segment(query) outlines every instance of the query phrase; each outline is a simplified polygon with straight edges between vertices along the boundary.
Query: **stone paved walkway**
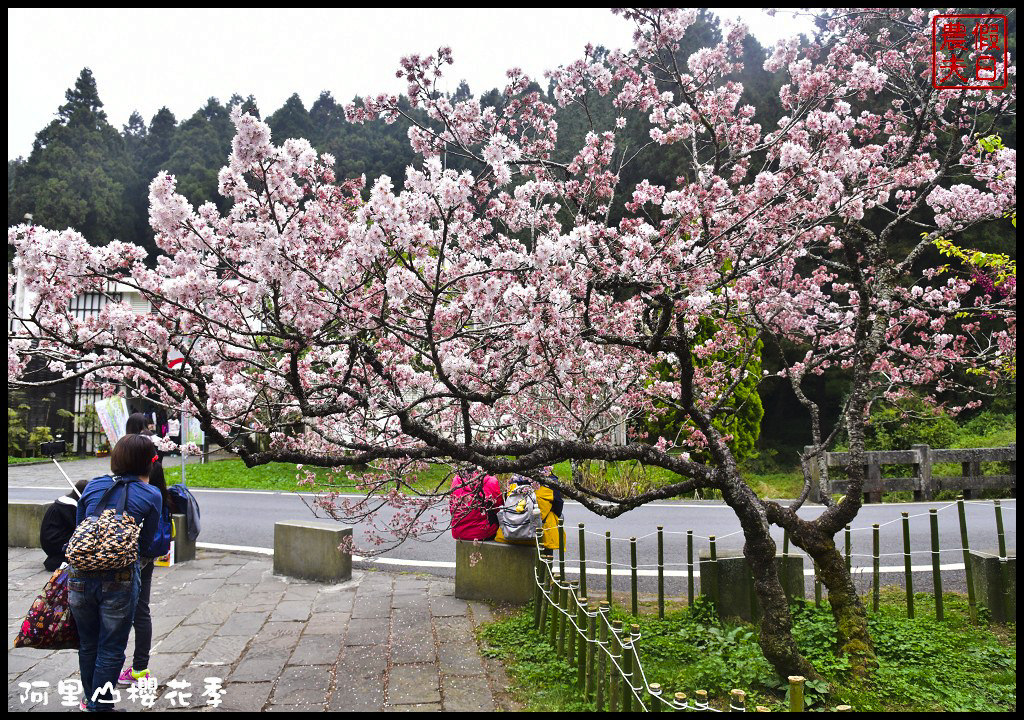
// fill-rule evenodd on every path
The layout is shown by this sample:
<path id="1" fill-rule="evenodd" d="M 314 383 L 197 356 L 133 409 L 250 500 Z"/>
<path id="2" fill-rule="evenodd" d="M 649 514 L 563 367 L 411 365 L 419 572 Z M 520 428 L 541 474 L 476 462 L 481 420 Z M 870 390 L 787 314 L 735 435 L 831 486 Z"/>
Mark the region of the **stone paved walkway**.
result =
<path id="1" fill-rule="evenodd" d="M 225 681 L 221 710 L 376 711 L 488 711 L 516 709 L 506 696 L 507 679 L 500 662 L 481 656 L 473 630 L 492 618 L 489 606 L 454 598 L 452 581 L 430 576 L 354 570 L 352 581 L 334 586 L 273 576 L 270 558 L 200 550 L 197 560 L 166 569 L 156 568 L 151 603 L 154 622 L 154 642 L 150 669 L 162 687 L 154 710 L 171 710 L 166 680 L 189 681 L 190 708 L 204 706 L 204 677 L 217 676 Z M 59 680 L 79 677 L 76 651 L 8 650 L 8 710 L 63 710 L 55 690 Z M 42 568 L 43 553 L 40 549 L 8 548 L 8 648 L 12 646 L 25 613 L 49 576 Z M 22 700 L 21 682 L 49 681 L 49 702 Z M 133 710 L 142 709 L 123 695 L 120 706 Z M 135 640 L 131 637 L 127 649 L 129 659 Z"/>

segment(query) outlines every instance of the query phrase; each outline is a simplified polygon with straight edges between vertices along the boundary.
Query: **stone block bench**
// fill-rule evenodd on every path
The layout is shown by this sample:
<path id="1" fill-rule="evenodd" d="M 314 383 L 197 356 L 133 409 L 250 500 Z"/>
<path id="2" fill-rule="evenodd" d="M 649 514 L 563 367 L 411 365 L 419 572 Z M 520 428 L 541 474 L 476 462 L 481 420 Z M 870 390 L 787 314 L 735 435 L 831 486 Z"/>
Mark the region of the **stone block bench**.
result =
<path id="1" fill-rule="evenodd" d="M 273 572 L 277 574 L 316 581 L 336 583 L 351 580 L 352 555 L 338 549 L 344 538 L 352 538 L 352 528 L 328 521 L 290 521 L 275 523 Z"/>
<path id="2" fill-rule="evenodd" d="M 44 502 L 23 500 L 8 500 L 8 547 L 27 547 L 36 548 L 40 547 L 40 532 L 43 516 L 53 501 Z"/>
<path id="3" fill-rule="evenodd" d="M 983 552 L 971 551 L 971 572 L 978 603 L 988 608 L 991 613 L 992 620 L 998 623 L 1016 622 L 1016 577 L 1015 573 L 1016 563 L 1015 554 L 1007 556 L 1005 572 L 1000 559 L 995 551 Z"/>
<path id="4" fill-rule="evenodd" d="M 536 549 L 533 543 L 526 545 L 515 545 L 490 541 L 479 542 L 456 540 L 456 563 L 455 596 L 462 599 L 488 601 L 509 604 L 528 604 L 534 597 Z"/>
<path id="5" fill-rule="evenodd" d="M 737 617 L 752 623 L 759 618 L 761 613 L 754 587 L 753 577 L 745 558 L 741 555 L 720 556 L 713 562 L 708 553 L 700 553 L 700 594 L 715 600 L 720 618 Z M 780 581 L 789 599 L 805 598 L 803 556 L 789 555 L 784 567 L 783 555 L 776 555 Z"/>

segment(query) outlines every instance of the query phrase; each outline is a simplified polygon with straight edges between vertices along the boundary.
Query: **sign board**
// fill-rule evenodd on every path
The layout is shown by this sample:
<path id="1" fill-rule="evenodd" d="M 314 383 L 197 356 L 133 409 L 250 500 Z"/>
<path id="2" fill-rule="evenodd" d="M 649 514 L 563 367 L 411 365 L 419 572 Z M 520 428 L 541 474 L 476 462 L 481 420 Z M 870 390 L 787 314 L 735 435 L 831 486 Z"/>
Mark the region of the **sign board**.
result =
<path id="1" fill-rule="evenodd" d="M 107 437 L 111 449 L 125 433 L 125 428 L 129 413 L 125 398 L 120 396 L 112 396 L 112 397 L 96 401 L 95 408 L 99 421 Z"/>

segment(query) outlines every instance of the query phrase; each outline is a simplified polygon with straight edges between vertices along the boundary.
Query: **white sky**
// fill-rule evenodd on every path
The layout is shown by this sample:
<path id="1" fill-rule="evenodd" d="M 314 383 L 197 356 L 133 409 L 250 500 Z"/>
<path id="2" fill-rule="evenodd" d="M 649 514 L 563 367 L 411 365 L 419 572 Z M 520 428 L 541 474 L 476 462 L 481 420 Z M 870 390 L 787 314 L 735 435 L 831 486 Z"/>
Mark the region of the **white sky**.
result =
<path id="1" fill-rule="evenodd" d="M 291 94 L 297 91 L 308 109 L 324 89 L 344 103 L 357 94 L 404 91 L 404 84 L 394 76 L 401 55 L 431 53 L 444 44 L 452 47 L 455 61 L 446 78 L 452 92 L 463 78 L 475 94 L 504 84 L 504 70 L 517 65 L 543 84 L 542 72 L 578 58 L 587 42 L 612 48 L 627 47 L 631 41 L 631 24 L 603 9 L 319 10 L 273 10 L 248 8 L 241 10 L 51 9 L 8 9 L 8 157 L 28 156 L 34 137 L 52 118 L 83 67 L 91 67 L 110 122 L 119 130 L 137 109 L 147 122 L 165 104 L 181 123 L 213 96 L 224 102 L 234 93 L 253 94 L 263 115 L 276 111 Z M 782 13 L 771 19 L 758 10 L 729 10 L 742 17 L 762 44 L 769 45 L 782 36 L 810 30 L 810 22 Z"/>

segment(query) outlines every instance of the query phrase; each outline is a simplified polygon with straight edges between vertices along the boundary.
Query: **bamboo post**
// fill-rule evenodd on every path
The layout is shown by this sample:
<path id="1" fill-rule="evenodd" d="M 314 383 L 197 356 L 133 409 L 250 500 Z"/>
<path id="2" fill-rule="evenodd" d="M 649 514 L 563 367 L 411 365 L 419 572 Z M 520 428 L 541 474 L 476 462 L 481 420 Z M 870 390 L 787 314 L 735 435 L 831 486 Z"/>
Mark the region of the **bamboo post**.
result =
<path id="1" fill-rule="evenodd" d="M 558 630 L 560 614 L 558 610 L 562 603 L 562 579 L 556 579 L 552 572 L 552 581 L 551 604 L 550 612 L 551 616 L 551 624 L 549 630 L 549 642 L 552 648 L 557 648 Z"/>
<path id="2" fill-rule="evenodd" d="M 536 632 L 540 627 L 541 607 L 543 592 L 541 583 L 544 576 L 542 568 L 542 557 L 538 554 L 535 564 L 535 576 L 534 607 L 534 628 Z"/>
<path id="3" fill-rule="evenodd" d="M 873 612 L 877 613 L 879 609 L 880 593 L 880 525 L 876 523 L 872 525 L 873 541 L 873 600 L 872 604 Z"/>
<path id="4" fill-rule="evenodd" d="M 718 602 L 718 585 L 717 564 L 716 541 L 716 537 L 712 534 L 709 538 L 710 548 L 710 558 L 709 569 L 711 574 L 710 583 L 710 596 L 717 606 Z M 704 578 L 702 578 L 702 586 L 703 588 Z"/>
<path id="5" fill-rule="evenodd" d="M 688 709 L 687 704 L 687 698 L 686 694 L 681 692 L 674 693 L 674 704 L 676 711 L 684 711 Z"/>
<path id="6" fill-rule="evenodd" d="M 622 712 L 630 712 L 632 708 L 632 697 L 635 686 L 633 684 L 633 653 L 632 638 L 622 640 L 622 660 L 623 676 L 625 684 L 622 691 L 622 701 L 621 708 Z"/>
<path id="7" fill-rule="evenodd" d="M 578 635 L 576 650 L 577 684 L 578 690 L 584 691 L 586 682 L 587 635 L 588 622 L 587 611 L 588 599 L 581 597 L 577 609 L 577 625 L 580 629 L 574 634 Z"/>
<path id="8" fill-rule="evenodd" d="M 730 710 L 734 712 L 745 712 L 745 692 L 740 689 L 733 689 L 730 694 L 731 695 L 730 702 Z"/>
<path id="9" fill-rule="evenodd" d="M 965 507 L 963 495 L 959 495 L 957 499 L 958 512 L 961 535 L 961 539 L 962 551 L 966 574 L 970 619 L 973 624 L 977 624 L 977 612 L 975 591 L 971 563 L 971 556 L 969 550 L 969 543 L 965 511 Z"/>
<path id="10" fill-rule="evenodd" d="M 783 545 L 782 576 L 784 593 L 788 603 L 791 597 L 789 577 L 788 567 L 789 551 L 789 531 L 784 529 L 783 534 Z"/>
<path id="11" fill-rule="evenodd" d="M 580 587 L 580 598 L 589 597 L 587 589 L 586 568 L 585 535 L 584 523 L 579 523 L 579 555 L 580 577 L 579 583 Z"/>
<path id="12" fill-rule="evenodd" d="M 630 544 L 631 572 L 631 612 L 634 617 L 638 617 L 638 589 L 637 566 L 637 546 L 635 537 L 630 537 Z"/>
<path id="13" fill-rule="evenodd" d="M 697 690 L 695 693 L 695 710 L 700 711 L 706 711 L 708 708 L 708 694 L 706 690 Z"/>
<path id="14" fill-rule="evenodd" d="M 687 530 L 687 562 L 688 584 L 688 606 L 692 608 L 694 601 L 694 572 L 693 549 L 693 530 Z"/>
<path id="15" fill-rule="evenodd" d="M 651 683 L 648 687 L 648 694 L 652 697 L 650 710 L 653 712 L 661 712 L 661 702 L 660 698 L 662 691 L 660 684 L 656 683 Z"/>
<path id="16" fill-rule="evenodd" d="M 542 637 L 546 634 L 546 625 L 549 614 L 550 596 L 554 589 L 552 583 L 553 578 L 551 572 L 550 566 L 547 560 L 542 560 L 543 570 L 542 582 L 545 587 L 546 591 L 542 593 L 542 600 L 539 625 L 539 632 Z"/>
<path id="17" fill-rule="evenodd" d="M 1001 596 L 1002 609 L 1004 617 L 1008 616 L 1009 600 L 1009 580 L 1007 556 L 1006 544 L 1001 503 L 999 500 L 995 500 L 994 507 L 995 505 L 996 524 L 1000 570 L 1000 574 L 1002 597 Z"/>
<path id="18" fill-rule="evenodd" d="M 664 543 L 663 526 L 657 526 L 658 554 L 658 613 L 659 619 L 664 619 L 665 613 L 664 582 Z"/>
<path id="19" fill-rule="evenodd" d="M 940 553 L 937 509 L 930 509 L 929 515 L 931 534 L 933 579 L 935 597 L 936 613 L 936 618 L 939 622 L 944 620 L 944 609 L 943 604 Z"/>
<path id="20" fill-rule="evenodd" d="M 621 657 L 621 643 L 619 637 L 622 625 L 621 621 L 615 620 L 612 625 L 612 632 L 609 638 L 609 648 L 611 653 L 609 695 L 609 711 L 616 712 L 619 708 L 619 696 Z"/>
<path id="21" fill-rule="evenodd" d="M 845 537 L 845 562 L 847 571 L 850 572 L 852 559 L 851 552 L 851 526 L 846 524 L 844 533 Z"/>
<path id="22" fill-rule="evenodd" d="M 910 548 L 909 514 L 906 512 L 901 513 L 902 519 L 905 574 L 906 594 L 908 609 L 908 618 L 913 619 L 914 615 L 913 581 L 912 576 L 912 560 Z"/>
<path id="23" fill-rule="evenodd" d="M 612 545 L 611 532 L 607 530 L 605 536 L 606 544 L 606 600 L 610 607 L 612 603 Z"/>
<path id="24" fill-rule="evenodd" d="M 801 676 L 789 676 L 790 692 L 790 712 L 804 712 L 804 688 L 805 678 Z"/>
<path id="25" fill-rule="evenodd" d="M 559 620 L 557 654 L 558 658 L 565 658 L 565 649 L 569 607 L 570 606 L 571 584 L 566 582 L 564 576 L 560 579 L 564 587 L 560 595 L 561 599 L 560 607 L 561 611 L 558 615 Z"/>
<path id="26" fill-rule="evenodd" d="M 561 577 L 565 578 L 565 538 L 563 518 L 559 517 L 558 519 L 557 528 L 559 547 L 559 572 Z"/>
<path id="27" fill-rule="evenodd" d="M 601 649 L 597 654 L 597 665 L 595 706 L 599 712 L 604 709 L 605 696 L 608 685 L 607 662 L 607 656 L 605 650 L 611 652 L 611 645 L 608 634 L 608 614 L 610 610 L 610 604 L 606 601 L 599 603 L 598 612 L 599 631 L 598 635 Z"/>
<path id="28" fill-rule="evenodd" d="M 565 621 L 566 649 L 566 659 L 570 667 L 576 667 L 576 641 L 577 633 L 575 628 L 577 621 L 579 608 L 578 597 L 574 592 L 578 584 L 574 582 L 570 582 L 569 595 L 569 601 L 567 607 L 568 614 Z"/>
<path id="29" fill-rule="evenodd" d="M 815 597 L 815 603 L 816 607 L 821 607 L 822 603 L 822 584 L 818 572 L 818 567 L 816 563 L 813 563 L 814 575 Z"/>
<path id="30" fill-rule="evenodd" d="M 584 664 L 586 669 L 585 686 L 585 697 L 588 702 L 594 698 L 596 682 L 597 678 L 595 664 L 595 643 L 597 639 L 597 612 L 591 609 L 589 600 L 586 608 L 587 620 L 587 632 L 586 655 Z"/>

